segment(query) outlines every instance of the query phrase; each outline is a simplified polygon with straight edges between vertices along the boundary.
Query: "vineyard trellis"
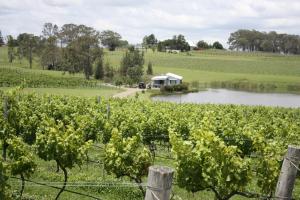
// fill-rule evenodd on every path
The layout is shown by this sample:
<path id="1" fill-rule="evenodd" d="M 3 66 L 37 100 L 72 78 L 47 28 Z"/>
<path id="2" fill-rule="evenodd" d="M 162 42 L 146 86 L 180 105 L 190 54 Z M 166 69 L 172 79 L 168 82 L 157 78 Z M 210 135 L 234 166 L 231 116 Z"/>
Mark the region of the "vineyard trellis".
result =
<path id="1" fill-rule="evenodd" d="M 247 189 L 251 183 L 255 182 L 259 191 L 252 196 L 269 198 L 274 197 L 275 188 L 286 149 L 289 144 L 299 145 L 298 137 L 300 133 L 300 109 L 277 108 L 254 106 L 212 105 L 178 104 L 158 102 L 143 102 L 132 99 L 122 99 L 86 98 L 49 95 L 40 96 L 33 94 L 25 95 L 17 90 L 1 93 L 0 139 L 2 143 L 3 159 L 7 153 L 12 155 L 3 163 L 9 166 L 15 153 L 8 146 L 14 147 L 15 143 L 7 142 L 17 137 L 19 142 L 24 145 L 24 152 L 41 152 L 34 155 L 45 159 L 58 161 L 61 169 L 66 168 L 71 169 L 74 164 L 81 165 L 86 162 L 101 166 L 108 172 L 120 177 L 126 176 L 135 181 L 138 186 L 144 186 L 141 180 L 147 173 L 148 167 L 157 159 L 163 159 L 174 164 L 176 168 L 175 178 L 177 186 L 194 193 L 200 191 L 209 190 L 215 193 L 217 199 L 230 199 L 232 194 L 237 195 L 251 196 Z M 71 164 L 55 152 L 64 150 L 66 155 L 73 156 Z M 91 148 L 97 148 L 102 154 L 91 157 L 87 154 Z M 164 146 L 169 149 L 167 155 L 161 153 Z M 65 187 L 70 186 L 65 180 Z M 74 154 L 78 149 L 78 155 Z"/>

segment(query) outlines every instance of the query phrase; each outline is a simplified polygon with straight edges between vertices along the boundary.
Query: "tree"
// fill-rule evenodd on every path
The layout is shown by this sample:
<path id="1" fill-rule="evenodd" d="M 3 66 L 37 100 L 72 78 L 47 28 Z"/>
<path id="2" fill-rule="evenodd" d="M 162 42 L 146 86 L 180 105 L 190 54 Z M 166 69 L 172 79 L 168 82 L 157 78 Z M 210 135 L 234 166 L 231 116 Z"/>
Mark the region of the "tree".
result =
<path id="1" fill-rule="evenodd" d="M 9 35 L 8 37 L 7 35 L 7 39 L 8 55 L 8 59 L 10 63 L 12 63 L 15 57 L 16 51 L 15 53 L 15 48 L 17 45 L 17 41 L 12 37 L 14 36 Z"/>
<path id="2" fill-rule="evenodd" d="M 98 58 L 96 62 L 96 68 L 95 72 L 94 76 L 95 74 L 95 79 L 103 79 L 104 77 L 104 71 L 103 64 L 103 60 L 102 58 Z"/>
<path id="3" fill-rule="evenodd" d="M 126 76 L 130 78 L 133 81 L 138 82 L 141 78 L 143 74 L 144 56 L 143 52 L 141 52 L 133 47 L 130 47 L 128 51 L 127 50 L 121 61 L 121 63 L 120 72 L 122 76 Z"/>
<path id="4" fill-rule="evenodd" d="M 143 47 L 147 49 L 148 48 L 150 48 L 154 51 L 158 43 L 158 41 L 155 36 L 154 34 L 150 34 L 149 36 L 146 35 L 143 39 Z"/>
<path id="5" fill-rule="evenodd" d="M 102 32 L 101 31 L 100 38 L 102 45 L 103 45 L 108 47 L 110 51 L 114 51 L 116 48 L 116 47 L 120 46 L 121 40 L 121 35 L 119 33 L 111 31 L 112 30 L 106 30 Z"/>
<path id="6" fill-rule="evenodd" d="M 107 63 L 106 61 L 104 68 L 104 76 L 109 79 L 111 80 L 114 76 L 115 73 L 113 68 L 108 61 Z"/>
<path id="7" fill-rule="evenodd" d="M 83 136 L 84 135 L 80 129 L 75 130 L 71 125 L 65 125 L 60 121 L 56 123 L 54 119 L 48 118 L 44 118 L 40 127 L 37 134 L 36 144 L 36 148 L 38 156 L 42 159 L 46 161 L 52 160 L 56 161 L 58 167 L 63 171 L 64 175 L 64 182 L 63 186 L 57 195 L 55 199 L 57 200 L 61 194 L 65 189 L 67 183 L 68 177 L 68 173 L 67 169 L 71 169 L 76 165 L 81 165 L 84 159 L 86 159 L 86 154 L 91 142 L 85 142 Z"/>
<path id="8" fill-rule="evenodd" d="M 5 44 L 4 41 L 1 30 L 0 33 L 0 47 L 4 45 Z"/>
<path id="9" fill-rule="evenodd" d="M 220 50 L 224 49 L 222 44 L 219 42 L 217 41 L 213 43 L 212 47 L 215 49 L 220 49 Z"/>
<path id="10" fill-rule="evenodd" d="M 150 61 L 148 64 L 147 71 L 147 75 L 153 75 L 153 71 L 152 64 Z"/>
<path id="11" fill-rule="evenodd" d="M 168 47 L 168 49 L 179 50 L 183 52 L 184 51 L 190 51 L 190 45 L 186 41 L 184 36 L 180 34 L 178 36 L 176 35 L 171 39 L 163 40 L 165 41 L 160 41 L 158 44 L 158 51 L 165 51 Z"/>
<path id="12" fill-rule="evenodd" d="M 53 69 L 57 70 L 59 69 L 58 66 L 60 62 L 61 64 L 61 55 L 60 50 L 57 46 L 57 38 L 54 36 L 49 36 L 46 40 L 46 41 L 41 54 L 41 63 L 44 69 L 45 65 L 46 67 L 47 65 L 48 69 Z"/>
<path id="13" fill-rule="evenodd" d="M 21 138 L 17 137 L 13 137 L 15 138 L 9 140 L 8 142 L 9 146 L 8 150 L 9 152 L 8 156 L 9 156 L 11 164 L 11 174 L 15 176 L 20 175 L 22 183 L 22 185 L 20 191 L 20 198 L 22 198 L 22 196 L 25 186 L 25 177 L 28 178 L 33 174 L 35 170 L 37 165 L 34 163 L 33 158 L 33 154 L 29 151 L 29 147 L 23 142 Z"/>
<path id="14" fill-rule="evenodd" d="M 42 32 L 44 37 L 47 38 L 51 37 L 55 37 L 57 36 L 59 31 L 58 30 L 58 26 L 55 24 L 49 23 L 45 23 L 43 27 L 43 28 Z"/>
<path id="15" fill-rule="evenodd" d="M 19 35 L 17 39 L 19 46 L 20 51 L 19 51 L 22 56 L 26 58 L 29 62 L 30 68 L 32 68 L 32 65 L 34 53 L 38 52 L 38 44 L 40 40 L 41 39 L 37 36 L 32 35 L 34 34 L 23 33 Z"/>
<path id="16" fill-rule="evenodd" d="M 151 153 L 147 148 L 143 146 L 141 136 L 139 135 L 134 136 L 126 138 L 123 138 L 121 133 L 119 133 L 117 129 L 113 129 L 111 138 L 105 150 L 105 168 L 107 172 L 115 174 L 117 178 L 121 177 L 126 176 L 134 181 L 139 184 L 143 183 L 142 182 L 142 177 L 148 174 L 148 168 L 152 162 Z M 142 192 L 144 196 L 145 193 L 144 188 L 140 185 L 138 186 Z"/>
<path id="17" fill-rule="evenodd" d="M 79 36 L 76 36 L 67 46 L 63 51 L 62 64 L 65 70 L 71 72 L 69 73 L 74 73 L 78 72 L 83 71 L 86 78 L 88 80 L 93 73 L 93 67 L 92 67 L 94 63 L 97 58 L 102 57 L 104 51 L 99 46 L 99 36 L 97 31 L 90 27 L 87 27 L 83 25 L 80 25 L 77 27 Z"/>
<path id="18" fill-rule="evenodd" d="M 197 47 L 200 49 L 208 49 L 209 47 L 208 43 L 203 40 L 202 40 L 197 43 Z"/>

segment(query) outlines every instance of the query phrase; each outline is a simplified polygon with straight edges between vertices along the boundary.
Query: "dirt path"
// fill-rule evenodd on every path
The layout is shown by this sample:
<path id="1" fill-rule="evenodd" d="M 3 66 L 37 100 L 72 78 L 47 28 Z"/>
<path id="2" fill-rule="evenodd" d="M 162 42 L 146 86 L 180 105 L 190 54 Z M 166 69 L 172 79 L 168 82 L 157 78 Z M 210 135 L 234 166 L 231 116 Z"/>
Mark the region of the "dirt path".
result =
<path id="1" fill-rule="evenodd" d="M 125 90 L 125 91 L 118 93 L 113 96 L 115 98 L 125 98 L 133 95 L 137 92 L 141 90 L 137 88 L 121 88 Z"/>

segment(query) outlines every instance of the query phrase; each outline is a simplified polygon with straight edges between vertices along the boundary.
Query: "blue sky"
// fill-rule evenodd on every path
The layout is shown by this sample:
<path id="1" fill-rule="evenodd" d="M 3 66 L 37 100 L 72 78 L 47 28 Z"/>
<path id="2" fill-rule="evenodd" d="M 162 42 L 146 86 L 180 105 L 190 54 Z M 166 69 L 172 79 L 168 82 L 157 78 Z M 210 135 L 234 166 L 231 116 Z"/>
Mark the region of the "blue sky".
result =
<path id="1" fill-rule="evenodd" d="M 39 35 L 41 34 L 42 27 L 45 22 L 51 22 L 60 26 L 66 23 L 84 24 L 95 28 L 100 31 L 110 29 L 119 32 L 123 37 L 131 43 L 140 43 L 144 35 L 154 33 L 159 40 L 167 39 L 176 34 L 184 34 L 191 45 L 202 39 L 211 42 L 217 40 L 222 42 L 225 46 L 230 33 L 238 29 L 254 29 L 262 31 L 269 31 L 274 30 L 281 33 L 300 34 L 300 0 L 170 0 L 153 0 L 149 1 L 145 0 L 0 0 L 0 29 L 3 35 L 11 34 L 16 35 L 23 32 L 33 33 Z"/>

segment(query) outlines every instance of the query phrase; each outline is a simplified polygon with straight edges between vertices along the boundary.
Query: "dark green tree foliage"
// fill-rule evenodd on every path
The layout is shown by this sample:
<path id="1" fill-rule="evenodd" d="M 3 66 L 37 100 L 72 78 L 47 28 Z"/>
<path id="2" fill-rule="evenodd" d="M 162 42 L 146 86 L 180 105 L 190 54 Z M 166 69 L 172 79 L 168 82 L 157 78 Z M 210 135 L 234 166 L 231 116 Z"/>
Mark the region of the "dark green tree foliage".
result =
<path id="1" fill-rule="evenodd" d="M 0 47 L 4 45 L 5 43 L 4 44 L 4 39 L 2 35 L 2 32 L 0 30 Z"/>
<path id="2" fill-rule="evenodd" d="M 32 68 L 32 64 L 34 55 L 34 53 L 38 52 L 38 47 L 40 40 L 41 39 L 37 36 L 32 35 L 34 34 L 22 33 L 17 38 L 18 43 L 19 47 L 19 52 L 21 57 L 25 57 L 29 62 L 30 68 Z"/>
<path id="3" fill-rule="evenodd" d="M 153 75 L 153 69 L 152 64 L 153 63 L 149 62 L 147 68 L 147 75 Z"/>
<path id="4" fill-rule="evenodd" d="M 166 49 L 179 50 L 183 52 L 184 51 L 190 51 L 190 46 L 183 35 L 179 34 L 178 36 L 174 35 L 172 39 L 168 39 L 163 41 L 160 41 L 158 44 L 158 51 L 165 51 Z"/>
<path id="5" fill-rule="evenodd" d="M 106 63 L 104 67 L 104 76 L 109 79 L 111 80 L 114 76 L 115 73 L 113 67 L 109 64 L 111 63 L 107 62 Z"/>
<path id="6" fill-rule="evenodd" d="M 224 49 L 222 44 L 219 42 L 217 41 L 213 43 L 212 47 L 215 49 L 220 49 L 220 50 Z"/>
<path id="7" fill-rule="evenodd" d="M 59 47 L 57 45 L 57 40 L 56 36 L 51 36 L 46 39 L 46 40 L 43 47 L 40 58 L 41 58 L 41 63 L 44 69 L 45 65 L 46 67 L 47 65 L 48 69 L 61 70 L 59 67 L 59 65 L 61 62 L 61 55 Z"/>
<path id="8" fill-rule="evenodd" d="M 132 80 L 136 82 L 140 80 L 143 74 L 144 56 L 143 52 L 141 52 L 133 47 L 131 47 L 125 54 L 122 59 L 121 61 L 121 65 L 120 72 L 122 76 L 126 76 Z"/>
<path id="9" fill-rule="evenodd" d="M 95 79 L 103 79 L 104 77 L 104 73 L 103 60 L 102 58 L 98 58 L 96 62 L 96 68 L 95 72 L 94 76 L 95 74 Z"/>
<path id="10" fill-rule="evenodd" d="M 203 40 L 202 40 L 197 43 L 197 47 L 200 49 L 208 49 L 209 47 L 208 43 Z"/>
<path id="11" fill-rule="evenodd" d="M 121 45 L 122 44 L 121 39 L 121 35 L 119 33 L 111 31 L 112 30 L 106 30 L 102 32 L 101 31 L 100 37 L 102 45 L 103 45 L 108 47 L 110 51 L 114 51 L 116 48 L 117 47 Z"/>
<path id="12" fill-rule="evenodd" d="M 8 37 L 7 35 L 7 39 L 8 55 L 8 59 L 10 63 L 12 63 L 14 59 L 16 54 L 15 49 L 16 46 L 17 48 L 17 41 L 12 37 L 14 36 L 9 35 Z"/>
<path id="13" fill-rule="evenodd" d="M 245 51 L 261 51 L 277 53 L 292 54 L 300 54 L 300 35 L 279 34 L 274 31 L 268 32 L 270 33 L 265 32 L 261 32 L 254 30 L 249 30 L 241 29 L 231 34 L 228 40 L 228 44 L 230 45 L 230 49 L 233 49 Z"/>
<path id="14" fill-rule="evenodd" d="M 156 46 L 157 48 L 158 41 L 155 36 L 154 34 L 150 34 L 149 36 L 145 36 L 143 39 L 143 47 L 147 49 L 148 48 L 152 48 L 150 49 L 155 50 Z"/>
<path id="15" fill-rule="evenodd" d="M 83 25 L 79 25 L 77 28 L 77 32 L 76 37 L 71 40 L 63 50 L 63 57 L 62 64 L 65 70 L 71 73 L 75 73 L 83 71 L 87 80 L 93 73 L 93 67 L 92 67 L 94 63 L 97 58 L 102 57 L 103 51 L 99 46 L 99 36 L 97 31 L 90 27 L 87 27 Z"/>

